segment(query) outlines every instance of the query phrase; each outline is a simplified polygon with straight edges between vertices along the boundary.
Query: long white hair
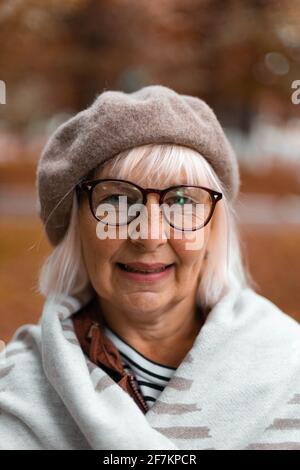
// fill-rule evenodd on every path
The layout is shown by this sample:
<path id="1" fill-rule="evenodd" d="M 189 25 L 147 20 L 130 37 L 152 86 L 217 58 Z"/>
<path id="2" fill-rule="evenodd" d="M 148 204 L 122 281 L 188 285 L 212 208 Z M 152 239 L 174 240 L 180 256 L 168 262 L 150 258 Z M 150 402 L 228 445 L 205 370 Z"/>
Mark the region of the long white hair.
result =
<path id="1" fill-rule="evenodd" d="M 223 193 L 223 199 L 218 202 L 213 216 L 215 226 L 208 243 L 209 256 L 205 262 L 205 268 L 201 276 L 197 290 L 197 300 L 205 310 L 212 308 L 229 289 L 234 288 L 240 289 L 255 284 L 242 258 L 241 244 L 238 233 L 237 216 L 235 209 L 227 196 L 226 191 L 217 175 L 204 157 L 195 150 L 188 147 L 175 144 L 147 144 L 123 151 L 107 162 L 103 166 L 110 177 L 130 180 L 133 171 L 140 185 L 150 178 L 152 187 L 156 183 L 160 188 L 167 187 L 168 183 L 174 184 L 179 175 L 185 174 L 186 184 L 201 185 L 205 184 L 209 187 Z M 39 279 L 39 290 L 44 296 L 54 298 L 61 295 L 77 295 L 85 289 L 91 286 L 83 258 L 78 223 L 78 200 L 74 190 L 71 216 L 68 229 L 63 239 L 54 249 L 41 268 Z M 88 178 L 92 177 L 100 167 L 89 173 Z"/>

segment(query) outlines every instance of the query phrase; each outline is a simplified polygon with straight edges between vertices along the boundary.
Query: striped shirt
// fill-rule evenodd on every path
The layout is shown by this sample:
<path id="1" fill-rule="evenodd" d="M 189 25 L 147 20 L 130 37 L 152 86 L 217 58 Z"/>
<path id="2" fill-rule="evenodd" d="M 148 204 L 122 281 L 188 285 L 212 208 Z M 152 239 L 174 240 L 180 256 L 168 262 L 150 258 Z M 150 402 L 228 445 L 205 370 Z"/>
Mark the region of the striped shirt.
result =
<path id="1" fill-rule="evenodd" d="M 149 359 L 139 352 L 125 341 L 115 332 L 109 327 L 105 326 L 104 332 L 114 344 L 118 350 L 125 370 L 133 374 L 135 377 L 141 393 L 145 401 L 150 409 L 167 384 L 174 373 L 176 368 L 161 364 Z"/>

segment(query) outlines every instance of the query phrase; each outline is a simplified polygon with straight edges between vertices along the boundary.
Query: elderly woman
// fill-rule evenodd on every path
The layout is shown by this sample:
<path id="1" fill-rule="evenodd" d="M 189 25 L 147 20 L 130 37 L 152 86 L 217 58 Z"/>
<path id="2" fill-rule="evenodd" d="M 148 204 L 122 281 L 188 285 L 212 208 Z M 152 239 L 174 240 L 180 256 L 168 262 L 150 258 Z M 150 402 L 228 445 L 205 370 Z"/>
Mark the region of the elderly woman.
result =
<path id="1" fill-rule="evenodd" d="M 255 290 L 241 258 L 234 206 L 239 190 L 239 173 L 236 157 L 212 109 L 199 98 L 178 94 L 166 86 L 152 85 L 129 94 L 117 91 L 105 91 L 88 107 L 60 126 L 46 145 L 37 168 L 39 211 L 47 235 L 54 248 L 41 271 L 40 288 L 46 299 L 38 325 L 24 325 L 18 329 L 2 354 L 0 406 L 0 448 L 8 449 L 300 449 L 300 325 Z"/>

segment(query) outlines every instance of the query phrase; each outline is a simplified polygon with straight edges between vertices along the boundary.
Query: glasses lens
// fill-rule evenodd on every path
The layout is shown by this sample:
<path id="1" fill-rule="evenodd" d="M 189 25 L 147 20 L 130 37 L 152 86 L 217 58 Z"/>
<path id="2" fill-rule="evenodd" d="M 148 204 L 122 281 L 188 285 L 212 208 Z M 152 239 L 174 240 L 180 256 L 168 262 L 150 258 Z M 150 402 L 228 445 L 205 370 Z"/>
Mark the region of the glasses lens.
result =
<path id="1" fill-rule="evenodd" d="M 118 181 L 105 181 L 97 184 L 93 189 L 92 200 L 93 210 L 98 220 L 109 225 L 125 225 L 135 218 L 139 214 L 138 207 L 142 206 L 143 197 L 139 189 L 129 183 Z M 138 206 L 131 208 L 132 204 L 137 204 Z"/>
<path id="2" fill-rule="evenodd" d="M 164 198 L 163 205 L 164 214 L 170 225 L 180 230 L 195 230 L 203 226 L 209 218 L 212 208 L 212 200 L 209 192 L 201 188 L 187 187 L 177 187 L 167 192 Z"/>

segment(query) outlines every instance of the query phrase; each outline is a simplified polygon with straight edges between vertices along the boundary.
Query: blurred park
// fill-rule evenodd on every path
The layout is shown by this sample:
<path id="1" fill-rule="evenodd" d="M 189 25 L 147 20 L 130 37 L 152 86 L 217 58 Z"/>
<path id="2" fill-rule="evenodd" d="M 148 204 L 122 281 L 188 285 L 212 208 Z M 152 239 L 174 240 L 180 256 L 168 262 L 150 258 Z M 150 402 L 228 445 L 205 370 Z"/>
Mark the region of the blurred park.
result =
<path id="1" fill-rule="evenodd" d="M 238 155 L 242 184 L 237 211 L 245 261 L 257 285 L 256 290 L 269 299 L 285 312 L 300 322 L 300 105 L 295 98 L 300 81 L 300 2 L 296 0 L 158 0 L 2 0 L 0 4 L 0 78 L 1 82 L 0 135 L 0 339 L 7 341 L 19 325 L 38 321 L 44 300 L 37 290 L 38 273 L 43 261 L 51 249 L 36 213 L 37 200 L 35 182 L 36 163 L 46 140 L 60 123 L 91 104 L 97 94 L 108 89 L 130 92 L 150 84 L 165 84 L 180 93 L 198 96 L 208 102 L 215 112 Z"/>

